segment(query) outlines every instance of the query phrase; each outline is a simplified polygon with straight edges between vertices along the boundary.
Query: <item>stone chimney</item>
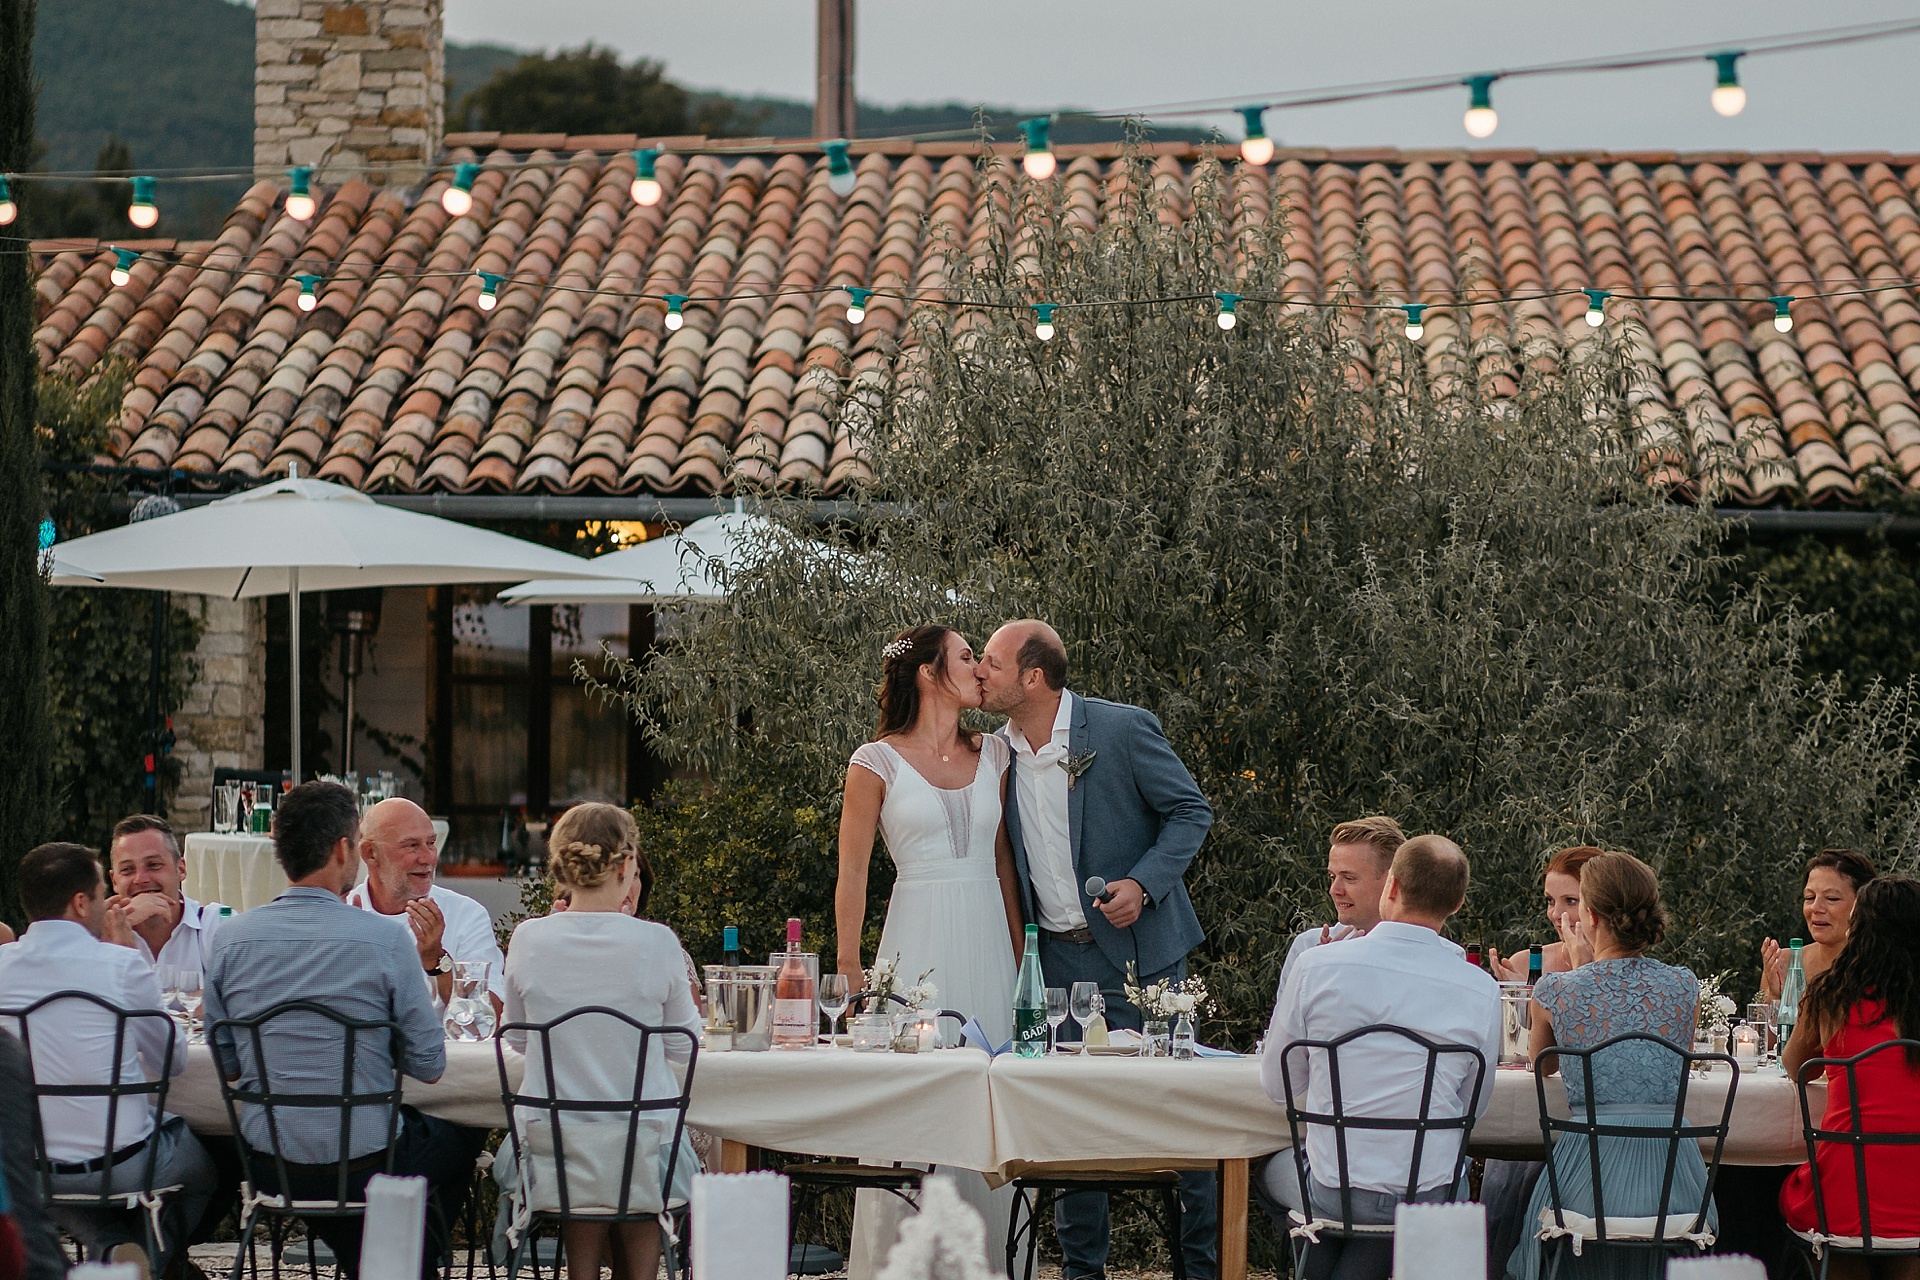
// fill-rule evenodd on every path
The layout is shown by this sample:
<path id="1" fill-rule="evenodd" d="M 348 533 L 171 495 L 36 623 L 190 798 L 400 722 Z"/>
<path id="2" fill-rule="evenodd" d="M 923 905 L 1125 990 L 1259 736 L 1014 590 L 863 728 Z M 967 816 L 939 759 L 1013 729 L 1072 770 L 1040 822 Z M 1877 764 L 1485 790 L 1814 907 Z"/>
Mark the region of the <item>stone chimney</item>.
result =
<path id="1" fill-rule="evenodd" d="M 353 3 L 331 3 L 326 0 L 258 0 L 256 12 L 255 168 L 265 174 L 301 165 L 313 166 L 320 181 L 332 184 L 360 175 L 373 184 L 410 185 L 422 182 L 441 145 L 445 116 L 444 0 L 359 0 Z"/>

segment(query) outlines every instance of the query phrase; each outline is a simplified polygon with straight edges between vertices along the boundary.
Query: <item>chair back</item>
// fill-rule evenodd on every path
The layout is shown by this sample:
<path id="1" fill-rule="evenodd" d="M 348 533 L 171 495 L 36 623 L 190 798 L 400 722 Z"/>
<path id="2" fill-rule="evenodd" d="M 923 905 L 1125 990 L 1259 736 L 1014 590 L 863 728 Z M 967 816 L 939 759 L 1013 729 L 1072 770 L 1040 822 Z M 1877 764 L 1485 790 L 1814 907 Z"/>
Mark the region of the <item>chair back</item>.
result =
<path id="1" fill-rule="evenodd" d="M 1844 1145 L 1851 1148 L 1859 1215 L 1858 1252 L 1875 1251 L 1867 1154 L 1870 1147 L 1920 1147 L 1920 1132 L 1868 1131 L 1863 1115 L 1857 1079 L 1861 1065 L 1882 1052 L 1920 1052 L 1920 1039 L 1892 1039 L 1873 1046 L 1848 1058 L 1820 1057 L 1803 1063 L 1797 1074 L 1802 1123 L 1813 1190 L 1817 1229 L 1821 1236 L 1852 1234 L 1832 1231 L 1822 1168 L 1818 1159 L 1817 1144 L 1823 1142 Z M 1806 1086 L 1813 1078 L 1834 1071 L 1844 1079 L 1849 1106 L 1846 1129 L 1822 1129 L 1813 1116 Z M 1911 1246 L 1898 1250 L 1910 1255 Z"/>
<path id="2" fill-rule="evenodd" d="M 33 1104 L 31 1112 L 33 1150 L 45 1202 L 69 1207 L 126 1208 L 127 1193 L 110 1191 L 115 1169 L 112 1154 L 130 1145 L 120 1124 L 123 1100 L 138 1099 L 150 1104 L 153 1125 L 139 1159 L 144 1161 L 140 1189 L 152 1192 L 159 1144 L 151 1140 L 161 1119 L 179 1045 L 177 1027 L 169 1013 L 154 1009 L 124 1010 L 90 991 L 68 990 L 49 994 L 20 1009 L 0 1010 L 0 1019 L 10 1020 L 28 1058 Z M 93 1069 L 104 1078 L 91 1081 L 47 1080 L 34 1049 L 33 1015 L 62 1004 L 76 1004 L 84 1011 L 113 1020 L 111 1058 Z M 49 1099 L 94 1099 L 105 1106 L 105 1119 L 96 1190 L 55 1192 L 52 1183 L 54 1162 L 48 1157 L 42 1103 Z M 126 1079 L 128 1037 L 136 1048 L 144 1041 L 164 1044 L 155 1079 Z M 56 1037 L 59 1033 L 49 1026 L 46 1034 Z"/>
<path id="3" fill-rule="evenodd" d="M 1459 1143 L 1448 1184 L 1448 1199 L 1461 1184 L 1467 1161 L 1467 1148 L 1485 1081 L 1485 1055 L 1470 1045 L 1438 1042 L 1405 1028 L 1374 1023 L 1328 1040 L 1299 1039 L 1285 1045 L 1281 1060 L 1288 1123 L 1306 1217 L 1313 1218 L 1312 1177 L 1307 1158 L 1306 1131 L 1316 1127 L 1332 1130 L 1338 1167 L 1330 1172 L 1337 1174 L 1341 1208 L 1339 1229 L 1350 1234 L 1357 1225 L 1353 1211 L 1349 1151 L 1350 1133 L 1407 1133 L 1413 1135 L 1403 1200 L 1411 1204 L 1419 1194 L 1423 1161 L 1430 1132 L 1459 1133 Z M 1343 1082 L 1342 1061 L 1356 1062 L 1383 1051 L 1415 1049 L 1424 1057 L 1418 1103 L 1397 1116 L 1352 1113 Z M 1306 1082 L 1294 1080 L 1295 1051 L 1324 1051 L 1331 1110 L 1322 1113 L 1306 1109 L 1300 1092 Z M 1455 1115 L 1449 1106 L 1436 1107 L 1436 1080 L 1442 1060 L 1458 1057 L 1467 1073 L 1462 1082 L 1471 1084 L 1465 1112 Z"/>
<path id="4" fill-rule="evenodd" d="M 600 1222 L 651 1220 L 676 1205 L 676 1179 L 691 1176 L 679 1163 L 698 1050 L 698 1036 L 681 1026 L 651 1026 L 608 1006 L 582 1006 L 544 1023 L 517 1022 L 500 1025 L 495 1034 L 496 1059 L 509 1134 L 517 1154 L 523 1196 L 532 1212 L 562 1219 L 587 1218 Z M 633 1074 L 625 1097 L 580 1098 L 567 1096 L 557 1070 L 585 1053 L 601 1061 L 633 1062 Z M 646 1087 L 647 1064 L 678 1039 L 686 1043 L 685 1069 L 677 1091 L 649 1098 Z M 512 1086 L 505 1057 L 508 1042 L 524 1038 L 526 1060 L 540 1063 L 544 1087 L 537 1093 Z M 607 1159 L 614 1139 L 620 1140 L 617 1159 Z M 551 1169 L 551 1187 L 539 1181 Z"/>
<path id="5" fill-rule="evenodd" d="M 1614 1242 L 1653 1247 L 1681 1241 L 1705 1231 L 1737 1089 L 1738 1073 L 1734 1059 L 1725 1053 L 1695 1053 L 1651 1032 L 1628 1032 L 1583 1050 L 1555 1046 L 1542 1052 L 1533 1066 L 1543 1139 L 1548 1152 L 1545 1171 L 1549 1182 L 1549 1202 L 1557 1228 L 1567 1229 L 1565 1214 L 1569 1211 L 1553 1152 L 1559 1134 L 1583 1142 L 1593 1193 L 1594 1239 L 1608 1243 L 1608 1211 L 1601 1167 L 1601 1139 L 1622 1139 L 1664 1143 L 1664 1159 L 1657 1214 L 1632 1216 L 1655 1218 L 1650 1235 L 1635 1234 L 1630 1241 L 1616 1236 Z M 1666 1127 L 1635 1126 L 1599 1116 L 1594 1069 L 1595 1057 L 1625 1047 L 1661 1058 L 1670 1056 L 1677 1079 L 1671 1123 Z M 1695 1123 L 1687 1118 L 1687 1101 L 1695 1065 L 1723 1063 L 1727 1068 L 1727 1089 L 1716 1121 Z M 1674 1214 L 1669 1207 L 1682 1145 L 1710 1140 L 1712 1145 L 1706 1162 L 1707 1174 L 1698 1204 Z M 1564 1120 L 1553 1115 L 1547 1099 L 1548 1061 L 1553 1060 L 1563 1081 L 1576 1069 L 1584 1085 L 1584 1107 Z"/>
<path id="6" fill-rule="evenodd" d="M 265 1158 L 284 1206 L 311 1216 L 358 1214 L 365 1203 L 352 1197 L 350 1183 L 372 1158 L 351 1155 L 357 1116 L 372 1111 L 383 1137 L 383 1158 L 371 1162 L 391 1174 L 399 1130 L 405 1038 L 400 1026 L 391 1020 L 359 1021 L 310 1000 L 280 1003 L 251 1018 L 219 1018 L 206 1031 L 221 1066 L 222 1095 L 248 1187 L 257 1192 L 263 1185 L 258 1162 Z M 285 1062 L 294 1049 L 273 1046 L 282 1035 L 303 1054 L 313 1052 L 316 1041 L 338 1049 L 337 1089 L 305 1091 L 286 1083 Z M 288 1156 L 289 1133 L 331 1132 L 334 1139 L 332 1159 L 316 1162 L 295 1160 Z M 382 1071 L 379 1087 L 361 1088 L 356 1077 L 361 1055 L 370 1043 L 387 1046 L 390 1070 Z M 257 1151 L 242 1128 L 242 1108 L 256 1108 L 264 1120 L 269 1147 Z M 293 1195 L 294 1178 L 311 1187 L 317 1177 L 332 1178 L 331 1196 Z M 315 1077 L 315 1064 L 303 1063 L 303 1076 Z M 332 1075 L 323 1062 L 318 1075 Z M 241 1074 L 227 1078 L 234 1064 Z"/>

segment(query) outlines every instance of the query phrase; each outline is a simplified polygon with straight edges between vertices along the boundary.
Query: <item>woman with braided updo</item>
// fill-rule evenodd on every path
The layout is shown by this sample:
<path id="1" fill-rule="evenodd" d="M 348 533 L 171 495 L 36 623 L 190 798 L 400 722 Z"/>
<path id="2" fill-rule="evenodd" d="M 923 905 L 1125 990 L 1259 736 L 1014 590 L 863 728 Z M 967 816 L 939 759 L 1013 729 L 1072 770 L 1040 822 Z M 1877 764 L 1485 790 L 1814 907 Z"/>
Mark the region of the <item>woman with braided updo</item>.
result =
<path id="1" fill-rule="evenodd" d="M 637 828 L 627 810 L 601 802 L 569 808 L 554 824 L 549 837 L 549 871 L 569 899 L 566 910 L 520 922 L 512 935 L 506 962 L 505 1022 L 546 1023 L 584 1006 L 608 1006 L 648 1026 L 680 1026 L 698 1034 L 700 1023 L 679 941 L 669 927 L 631 915 L 642 874 Z M 631 1096 L 639 1036 L 609 1018 L 588 1016 L 557 1031 L 550 1042 L 557 1095 L 574 1100 L 625 1101 Z M 603 1208 L 617 1200 L 628 1135 L 626 1112 L 566 1112 L 562 1118 L 569 1196 L 575 1208 L 585 1207 L 584 1195 Z M 616 1280 L 653 1280 L 661 1247 L 654 1224 L 571 1222 L 564 1226 L 565 1251 L 573 1274 L 597 1276 L 610 1247 Z M 651 1044 L 642 1084 L 647 1099 L 667 1098 L 680 1090 L 669 1060 L 685 1061 L 688 1045 L 680 1036 Z M 538 1185 L 542 1153 L 551 1162 L 551 1137 L 542 1142 L 542 1117 L 529 1111 L 517 1118 L 534 1154 L 525 1165 Z M 645 1121 L 659 1130 L 661 1168 L 633 1173 L 634 1188 L 662 1179 L 672 1125 L 670 1112 Z M 538 1053 L 528 1056 L 523 1093 L 546 1093 L 545 1061 Z M 698 1168 L 697 1156 L 683 1148 L 675 1170 L 675 1184 L 685 1183 Z M 508 1043 L 525 1050 L 526 1033 L 507 1032 Z"/>
<path id="2" fill-rule="evenodd" d="M 1630 853 L 1603 851 L 1581 865 L 1577 930 L 1561 927 L 1573 969 L 1541 975 L 1533 990 L 1531 1046 L 1535 1062 L 1558 1046 L 1584 1050 L 1629 1032 L 1651 1033 L 1683 1051 L 1690 1049 L 1697 1018 L 1699 984 L 1692 972 L 1651 959 L 1645 953 L 1662 940 L 1667 923 L 1654 870 Z M 1603 1124 L 1663 1129 L 1670 1127 L 1685 1060 L 1657 1045 L 1629 1041 L 1591 1059 L 1595 1117 Z M 1666 1138 L 1601 1137 L 1597 1144 L 1605 1212 L 1609 1218 L 1657 1215 L 1668 1150 Z M 1577 1280 L 1660 1280 L 1667 1260 L 1660 1251 L 1587 1242 L 1581 1253 L 1564 1258 L 1561 1271 Z M 1590 1138 L 1564 1134 L 1551 1153 L 1564 1209 L 1594 1214 Z M 1707 1174 L 1696 1143 L 1680 1143 L 1666 1207 L 1681 1218 L 1669 1229 L 1684 1230 L 1698 1210 Z M 1542 1176 L 1535 1186 L 1525 1220 L 1529 1229 L 1507 1263 L 1508 1280 L 1536 1280 L 1542 1249 L 1532 1235 L 1551 1199 L 1552 1182 Z M 1586 1117 L 1585 1074 L 1577 1060 L 1568 1060 L 1561 1072 L 1573 1116 Z"/>

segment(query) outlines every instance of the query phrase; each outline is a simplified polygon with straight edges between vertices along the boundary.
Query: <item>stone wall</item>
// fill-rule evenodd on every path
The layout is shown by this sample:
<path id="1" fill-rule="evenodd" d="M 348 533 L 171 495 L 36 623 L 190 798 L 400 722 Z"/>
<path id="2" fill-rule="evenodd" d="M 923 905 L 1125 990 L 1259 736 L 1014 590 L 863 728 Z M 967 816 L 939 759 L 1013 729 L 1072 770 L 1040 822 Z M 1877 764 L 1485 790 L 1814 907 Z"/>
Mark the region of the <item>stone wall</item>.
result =
<path id="1" fill-rule="evenodd" d="M 323 0 L 258 0 L 256 11 L 256 93 L 255 168 L 266 173 L 308 164 L 325 184 L 361 175 L 374 184 L 413 185 L 423 180 L 445 130 L 443 0 L 363 0 L 359 3 L 327 3 Z"/>
<path id="2" fill-rule="evenodd" d="M 176 595 L 183 606 L 200 614 L 204 629 L 194 657 L 198 672 L 174 718 L 176 741 L 173 756 L 183 771 L 168 815 L 178 831 L 184 832 L 209 830 L 212 778 L 215 767 L 259 768 L 263 758 L 266 685 L 265 602 L 258 600 L 234 601 L 216 597 Z"/>

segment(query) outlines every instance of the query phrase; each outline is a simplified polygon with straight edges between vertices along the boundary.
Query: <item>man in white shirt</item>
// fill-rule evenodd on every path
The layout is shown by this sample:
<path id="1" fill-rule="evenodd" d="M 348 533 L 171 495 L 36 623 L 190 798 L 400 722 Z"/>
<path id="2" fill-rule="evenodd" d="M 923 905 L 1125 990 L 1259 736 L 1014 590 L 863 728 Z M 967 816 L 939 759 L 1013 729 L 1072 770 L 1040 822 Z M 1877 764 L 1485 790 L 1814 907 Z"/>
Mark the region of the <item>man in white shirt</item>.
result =
<path id="1" fill-rule="evenodd" d="M 1278 989 L 1283 992 L 1298 957 L 1316 946 L 1365 935 L 1379 920 L 1381 893 L 1392 859 L 1405 837 L 1399 825 L 1390 817 L 1375 815 L 1339 824 L 1331 831 L 1328 863 L 1329 894 L 1335 910 L 1336 923 L 1305 929 L 1293 939 L 1284 961 Z"/>
<path id="2" fill-rule="evenodd" d="M 1289 1044 L 1302 1040 L 1328 1041 L 1372 1024 L 1404 1028 L 1437 1043 L 1467 1045 L 1482 1054 L 1484 1070 L 1476 1072 L 1467 1054 L 1444 1054 L 1438 1058 L 1430 1116 L 1485 1115 L 1501 1036 L 1501 1013 L 1495 980 L 1438 932 L 1464 902 L 1470 867 L 1460 848 L 1442 836 L 1426 835 L 1407 841 L 1396 852 L 1381 893 L 1380 920 L 1364 936 L 1302 953 L 1278 999 L 1262 1055 L 1262 1086 L 1269 1097 L 1284 1106 L 1286 1094 L 1281 1062 Z M 1427 1051 L 1399 1037 L 1375 1036 L 1340 1054 L 1342 1104 L 1349 1114 L 1412 1118 L 1419 1115 Z M 1407 1189 L 1414 1137 L 1410 1132 L 1347 1130 L 1347 1181 L 1356 1222 L 1390 1223 Z M 1263 1197 L 1294 1210 L 1311 1201 L 1310 1216 L 1341 1217 L 1336 1138 L 1330 1126 L 1313 1125 L 1305 1134 L 1311 1194 L 1303 1197 L 1292 1152 L 1280 1152 L 1266 1165 Z M 1386 1279 L 1391 1265 L 1391 1242 L 1327 1240 L 1309 1252 L 1309 1278 L 1324 1276 L 1337 1264 L 1342 1280 Z M 1416 1191 L 1421 1202 L 1454 1199 L 1453 1171 L 1460 1144 L 1459 1131 L 1430 1132 L 1423 1149 Z M 1289 1059 L 1295 1093 L 1308 1111 L 1332 1112 L 1333 1096 L 1326 1050 L 1295 1050 Z M 1284 1214 L 1268 1208 L 1285 1229 Z"/>
<path id="3" fill-rule="evenodd" d="M 129 1012 L 163 1008 L 153 968 L 141 955 L 123 909 L 109 904 L 98 856 L 81 845 L 58 843 L 35 847 L 18 864 L 19 893 L 31 923 L 19 942 L 0 949 L 0 1006 L 15 1013 L 56 992 L 87 991 Z M 99 1194 L 106 1171 L 113 1192 L 142 1190 L 152 1143 L 153 1186 L 181 1185 L 165 1218 L 165 1252 L 155 1260 L 154 1274 L 161 1274 L 207 1208 L 217 1185 L 215 1166 L 180 1116 L 167 1116 L 157 1126 L 149 1100 L 139 1096 L 120 1098 L 109 1129 L 109 1106 L 103 1098 L 49 1097 L 40 1102 L 45 1148 L 55 1191 Z M 34 1077 L 39 1086 L 111 1084 L 118 1018 L 91 1002 L 76 999 L 49 1004 L 26 1020 Z M 137 1214 L 52 1208 L 49 1214 L 98 1260 L 145 1262 Z M 123 1083 L 153 1079 L 167 1064 L 167 1026 L 159 1019 L 138 1018 L 128 1027 L 119 1065 Z M 173 1037 L 171 1075 L 180 1075 L 188 1059 L 184 1035 Z M 0 1024 L 18 1035 L 21 1020 L 0 1015 Z"/>
<path id="4" fill-rule="evenodd" d="M 429 817 L 415 802 L 397 797 L 379 802 L 366 811 L 361 820 L 359 855 L 367 867 L 367 879 L 348 894 L 347 903 L 365 910 L 402 919 L 412 932 L 424 970 L 443 1002 L 451 996 L 453 965 L 458 962 L 489 962 L 488 990 L 498 1015 L 504 995 L 504 956 L 495 937 L 490 912 L 474 899 L 433 884 L 438 864 L 437 839 Z"/>
<path id="5" fill-rule="evenodd" d="M 137 948 L 156 969 L 170 966 L 204 973 L 223 908 L 217 903 L 200 903 L 184 893 L 185 861 L 176 835 L 165 819 L 156 815 L 138 814 L 124 818 L 113 828 L 108 863 L 113 893 L 110 904 L 123 911 L 134 932 Z"/>

